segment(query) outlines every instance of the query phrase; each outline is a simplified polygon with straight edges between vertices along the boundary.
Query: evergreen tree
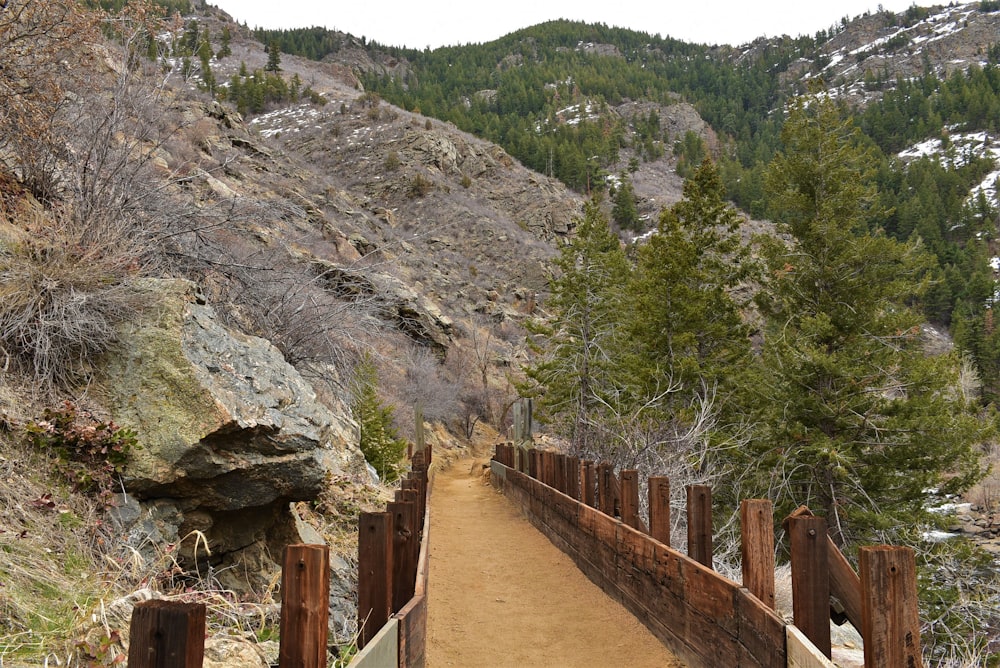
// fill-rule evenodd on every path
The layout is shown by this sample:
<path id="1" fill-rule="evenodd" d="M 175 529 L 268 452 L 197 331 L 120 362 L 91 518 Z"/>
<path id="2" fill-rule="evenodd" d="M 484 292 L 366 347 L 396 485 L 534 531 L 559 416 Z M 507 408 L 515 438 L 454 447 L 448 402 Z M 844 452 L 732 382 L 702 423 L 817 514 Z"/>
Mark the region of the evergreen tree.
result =
<path id="1" fill-rule="evenodd" d="M 549 422 L 554 430 L 570 439 L 577 452 L 585 452 L 591 448 L 602 397 L 614 382 L 612 375 L 619 346 L 616 336 L 618 323 L 622 313 L 621 288 L 628 275 L 628 263 L 618 239 L 610 230 L 597 202 L 591 201 L 585 205 L 583 218 L 578 219 L 574 237 L 561 251 L 555 263 L 559 274 L 552 282 L 548 305 L 554 314 L 550 324 L 530 323 L 538 362 L 525 370 L 532 384 L 531 392 L 539 395 L 539 416 Z"/>
<path id="2" fill-rule="evenodd" d="M 928 355 L 921 340 L 921 318 L 912 307 L 926 285 L 922 279 L 933 262 L 917 243 L 903 243 L 866 229 L 866 221 L 877 216 L 873 154 L 860 144 L 858 133 L 826 96 L 812 95 L 795 101 L 782 133 L 784 149 L 769 166 L 767 185 L 779 230 L 792 238 L 787 243 L 774 239 L 765 250 L 771 280 L 759 304 L 767 319 L 761 380 L 749 390 L 756 404 L 757 435 L 746 454 L 748 467 L 763 465 L 761 493 L 777 500 L 779 515 L 805 503 L 826 516 L 834 539 L 842 544 L 883 531 L 911 525 L 926 513 L 923 508 L 927 488 L 962 489 L 981 474 L 975 447 L 986 436 L 958 385 L 958 361 L 952 354 Z"/>
<path id="3" fill-rule="evenodd" d="M 268 59 L 264 69 L 268 72 L 276 73 L 281 71 L 280 64 L 280 48 L 277 40 L 272 40 L 266 48 Z"/>
<path id="4" fill-rule="evenodd" d="M 712 384 L 727 377 L 738 361 L 749 353 L 748 329 L 741 323 L 739 308 L 732 296 L 732 290 L 747 277 L 751 267 L 747 251 L 737 234 L 741 218 L 724 200 L 724 189 L 714 164 L 706 158 L 684 184 L 684 198 L 661 214 L 657 230 L 637 251 L 636 268 L 628 288 L 630 349 L 639 357 L 633 375 L 649 388 L 663 384 L 654 377 L 663 373 L 690 388 L 703 381 Z"/>
<path id="5" fill-rule="evenodd" d="M 750 355 L 750 338 L 732 289 L 749 274 L 747 252 L 736 233 L 741 217 L 723 199 L 724 189 L 713 164 L 706 159 L 684 185 L 684 199 L 661 213 L 656 233 L 637 249 L 635 269 L 626 289 L 628 307 L 622 314 L 627 342 L 619 376 L 627 381 L 629 396 L 616 412 L 642 418 L 638 432 L 646 447 L 657 449 L 662 456 L 686 456 L 696 451 L 703 452 L 719 434 L 707 425 L 715 423 L 727 409 L 735 375 Z"/>
<path id="6" fill-rule="evenodd" d="M 223 26 L 220 39 L 221 45 L 219 50 L 216 54 L 216 59 L 220 60 L 232 54 L 231 45 L 231 31 L 228 24 Z"/>
<path id="7" fill-rule="evenodd" d="M 356 368 L 353 381 L 353 400 L 351 405 L 352 415 L 360 427 L 360 448 L 367 462 L 373 466 L 383 482 L 391 483 L 398 479 L 401 473 L 403 456 L 406 450 L 406 442 L 399 437 L 396 429 L 393 425 L 393 408 L 382 403 L 378 396 L 378 378 L 377 369 L 371 356 L 366 354 Z"/>
<path id="8" fill-rule="evenodd" d="M 619 177 L 619 183 L 615 189 L 613 200 L 612 219 L 622 230 L 637 230 L 639 226 L 639 217 L 633 185 L 624 172 Z"/>

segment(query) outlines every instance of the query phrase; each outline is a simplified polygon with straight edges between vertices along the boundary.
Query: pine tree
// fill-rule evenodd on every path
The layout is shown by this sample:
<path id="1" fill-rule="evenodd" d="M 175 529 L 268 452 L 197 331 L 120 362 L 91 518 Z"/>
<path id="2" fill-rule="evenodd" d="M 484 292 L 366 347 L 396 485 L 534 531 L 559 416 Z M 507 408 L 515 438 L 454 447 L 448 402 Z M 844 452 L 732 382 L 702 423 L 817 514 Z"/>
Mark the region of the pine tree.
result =
<path id="1" fill-rule="evenodd" d="M 590 447 L 601 403 L 601 395 L 614 383 L 611 374 L 620 344 L 616 339 L 617 327 L 622 312 L 621 289 L 628 276 L 628 263 L 618 239 L 610 230 L 597 202 L 592 200 L 585 205 L 583 218 L 578 219 L 574 237 L 561 251 L 556 263 L 559 274 L 551 283 L 552 294 L 547 304 L 554 314 L 550 324 L 531 323 L 534 345 L 539 361 L 525 370 L 533 386 L 530 391 L 539 395 L 539 416 L 549 422 L 554 430 L 569 438 L 578 452 L 587 451 Z"/>
<path id="2" fill-rule="evenodd" d="M 406 442 L 400 438 L 393 424 L 393 408 L 382 403 L 378 396 L 378 378 L 377 369 L 371 356 L 366 354 L 356 367 L 353 382 L 352 415 L 360 427 L 360 436 L 359 445 L 367 462 L 373 466 L 383 482 L 392 483 L 400 477 Z"/>
<path id="3" fill-rule="evenodd" d="M 624 172 L 619 175 L 619 183 L 616 188 L 613 198 L 612 220 L 622 229 L 627 230 L 637 230 L 639 226 L 639 217 L 633 185 Z"/>
<path id="4" fill-rule="evenodd" d="M 750 273 L 747 252 L 737 234 L 740 217 L 723 199 L 724 189 L 712 162 L 706 159 L 685 184 L 683 200 L 661 214 L 656 233 L 636 250 L 636 266 L 628 283 L 623 327 L 628 343 L 620 376 L 629 384 L 631 406 L 621 407 L 633 414 L 642 406 L 648 423 L 644 438 L 657 449 L 685 455 L 714 437 L 710 430 L 692 429 L 695 424 L 705 425 L 718 419 L 733 388 L 733 380 L 750 355 L 749 328 L 744 324 L 732 290 Z"/>
<path id="5" fill-rule="evenodd" d="M 974 481 L 981 472 L 975 449 L 986 434 L 959 388 L 957 359 L 949 354 L 930 356 L 923 348 L 920 317 L 912 307 L 925 285 L 922 278 L 933 264 L 918 244 L 892 241 L 879 231 L 866 233 L 867 220 L 877 219 L 873 153 L 865 149 L 851 123 L 842 119 L 831 99 L 816 95 L 795 102 L 782 132 L 784 149 L 770 165 L 766 182 L 780 231 L 792 237 L 788 244 L 774 239 L 766 249 L 770 281 L 759 304 L 767 320 L 760 381 L 749 390 L 757 407 L 755 415 L 758 432 L 747 455 L 747 468 L 762 464 L 762 493 L 777 499 L 780 514 L 805 503 L 826 516 L 833 538 L 843 545 L 879 531 L 912 525 L 925 514 L 923 507 L 927 488 L 958 490 Z"/>
<path id="6" fill-rule="evenodd" d="M 268 59 L 264 69 L 268 72 L 272 72 L 276 73 L 281 71 L 280 64 L 280 48 L 277 40 L 272 40 L 266 48 Z"/>
<path id="7" fill-rule="evenodd" d="M 231 31 L 228 25 L 224 25 L 222 29 L 220 40 L 221 44 L 219 51 L 216 54 L 216 59 L 220 60 L 232 54 L 231 45 Z"/>

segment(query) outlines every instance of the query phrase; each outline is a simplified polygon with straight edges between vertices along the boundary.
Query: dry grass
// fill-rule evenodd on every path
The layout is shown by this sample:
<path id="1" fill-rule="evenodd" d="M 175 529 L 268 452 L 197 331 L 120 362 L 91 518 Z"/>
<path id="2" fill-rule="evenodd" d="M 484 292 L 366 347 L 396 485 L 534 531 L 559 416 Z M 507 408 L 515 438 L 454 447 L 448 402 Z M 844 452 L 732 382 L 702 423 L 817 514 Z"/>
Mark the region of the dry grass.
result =
<path id="1" fill-rule="evenodd" d="M 98 556 L 106 541 L 95 504 L 46 478 L 48 462 L 45 456 L 19 445 L 8 432 L 0 436 L 0 573 L 0 658 L 8 663 L 43 659 L 51 654 L 64 657 L 72 651 L 70 640 L 74 635 L 74 629 L 84 622 L 88 612 L 110 588 Z"/>
<path id="2" fill-rule="evenodd" d="M 235 639 L 252 644 L 267 662 L 276 658 L 280 610 L 277 594 L 280 572 L 263 591 L 238 593 L 223 586 L 213 572 L 190 572 L 178 562 L 181 544 L 198 543 L 202 552 L 208 550 L 206 537 L 194 531 L 176 545 L 156 545 L 154 558 L 145 558 L 118 538 L 110 519 L 95 500 L 76 493 L 52 475 L 47 455 L 24 444 L 15 431 L 0 431 L 0 665 L 107 665 L 126 650 L 131 612 L 135 603 L 152 597 L 206 604 L 209 637 Z M 335 554 L 350 565 L 356 565 L 357 518 L 360 511 L 381 511 L 392 497 L 391 489 L 363 484 L 345 477 L 331 480 L 328 490 L 314 503 L 296 503 L 295 512 L 321 534 Z M 347 628 L 342 636 L 329 639 L 346 655 L 351 652 L 353 628 Z"/>

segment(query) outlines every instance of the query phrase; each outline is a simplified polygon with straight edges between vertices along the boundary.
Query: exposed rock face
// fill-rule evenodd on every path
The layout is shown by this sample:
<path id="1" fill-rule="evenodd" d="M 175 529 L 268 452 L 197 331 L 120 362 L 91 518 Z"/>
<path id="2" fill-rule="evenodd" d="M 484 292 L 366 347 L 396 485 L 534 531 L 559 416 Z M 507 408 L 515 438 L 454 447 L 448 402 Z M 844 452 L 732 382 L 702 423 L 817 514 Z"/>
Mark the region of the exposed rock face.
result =
<path id="1" fill-rule="evenodd" d="M 217 320 L 214 311 L 202 302 L 193 283 L 178 280 L 147 282 L 150 304 L 157 304 L 155 317 L 124 335 L 120 352 L 108 358 L 103 381 L 114 419 L 137 430 L 141 449 L 135 452 L 126 472 L 125 489 L 143 501 L 141 520 L 130 539 L 161 536 L 174 541 L 197 529 L 206 536 L 215 558 L 267 541 L 273 555 L 282 543 L 296 540 L 293 520 L 288 511 L 289 502 L 316 498 L 330 475 L 364 472 L 364 458 L 354 444 L 355 426 L 344 409 L 337 414 L 318 402 L 312 388 L 268 341 L 227 331 Z"/>

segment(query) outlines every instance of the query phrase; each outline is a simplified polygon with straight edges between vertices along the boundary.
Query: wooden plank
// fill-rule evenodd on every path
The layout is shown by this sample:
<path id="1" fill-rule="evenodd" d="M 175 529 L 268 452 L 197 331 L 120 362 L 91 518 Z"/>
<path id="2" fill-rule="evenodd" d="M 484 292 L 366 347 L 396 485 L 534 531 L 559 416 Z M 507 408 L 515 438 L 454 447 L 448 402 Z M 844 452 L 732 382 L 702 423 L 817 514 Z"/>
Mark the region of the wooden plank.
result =
<path id="1" fill-rule="evenodd" d="M 784 628 L 786 632 L 787 662 L 787 668 L 835 668 L 835 664 L 813 645 L 802 631 L 794 625 L 788 625 Z"/>
<path id="2" fill-rule="evenodd" d="M 769 500 L 760 499 L 742 500 L 740 509 L 741 527 L 742 580 L 744 586 L 770 609 L 775 610 L 775 581 L 774 577 L 775 565 L 774 540 L 773 507 Z"/>
<path id="3" fill-rule="evenodd" d="M 713 621 L 717 627 L 734 637 L 738 634 L 738 627 L 736 613 L 736 596 L 740 586 L 705 566 L 688 558 L 681 562 L 681 568 L 684 581 L 684 594 L 685 604 L 692 610 Z"/>
<path id="4" fill-rule="evenodd" d="M 128 655 L 128 665 L 137 668 L 201 668 L 203 663 L 206 622 L 206 606 L 202 603 L 188 603 L 156 599 L 140 602 L 134 607 L 130 622 L 130 645 Z"/>
<path id="5" fill-rule="evenodd" d="M 669 477 L 649 477 L 648 484 L 649 530 L 652 537 L 666 546 L 670 545 L 671 520 L 670 515 L 670 488 Z"/>
<path id="6" fill-rule="evenodd" d="M 678 552 L 662 544 L 655 544 L 653 553 L 654 565 L 654 574 L 658 587 L 672 596 L 679 601 L 683 601 L 685 596 L 685 588 L 683 564 L 687 559 Z M 672 611 L 676 614 L 681 614 L 677 611 Z"/>
<path id="7" fill-rule="evenodd" d="M 827 539 L 827 526 L 824 517 L 798 517 L 788 520 L 791 557 L 791 572 L 793 599 L 793 614 L 795 624 L 826 657 L 831 657 L 830 610 L 829 604 L 830 596 Z"/>
<path id="8" fill-rule="evenodd" d="M 421 593 L 414 596 L 396 616 L 399 624 L 399 631 L 398 664 L 399 668 L 423 668 L 426 660 L 427 635 L 426 631 L 427 619 L 427 597 Z"/>
<path id="9" fill-rule="evenodd" d="M 690 485 L 686 487 L 687 497 L 687 505 L 688 533 L 687 537 L 688 549 L 688 556 L 699 563 L 713 569 L 713 539 L 712 496 L 711 487 L 706 485 Z"/>
<path id="10" fill-rule="evenodd" d="M 398 655 L 399 649 L 399 621 L 393 618 L 388 621 L 371 641 L 351 659 L 350 668 L 385 668 L 389 666 L 396 667 L 399 663 Z"/>
<path id="11" fill-rule="evenodd" d="M 392 534 L 393 518 L 388 512 L 376 513 L 362 512 L 359 519 L 359 536 L 358 559 L 359 566 L 358 603 L 358 645 L 361 649 L 371 640 L 390 617 L 392 605 Z"/>
<path id="12" fill-rule="evenodd" d="M 736 600 L 739 642 L 746 650 L 747 656 L 753 659 L 752 665 L 756 664 L 766 668 L 785 665 L 786 655 L 785 623 L 772 609 L 767 606 L 746 588 L 741 588 L 737 591 Z M 748 662 L 742 660 L 740 666 Z"/>
<path id="13" fill-rule="evenodd" d="M 293 667 L 325 668 L 327 648 L 330 580 L 329 547 L 325 545 L 308 545 L 296 544 L 285 547 L 281 584 L 281 624 L 279 650 L 279 664 L 282 668 Z"/>
<path id="14" fill-rule="evenodd" d="M 899 666 L 908 668 L 922 666 L 919 613 L 917 595 L 915 557 L 912 548 L 891 546 L 869 546 L 860 548 L 859 565 L 863 596 L 862 600 L 863 626 L 862 635 L 865 642 L 865 667 Z"/>

